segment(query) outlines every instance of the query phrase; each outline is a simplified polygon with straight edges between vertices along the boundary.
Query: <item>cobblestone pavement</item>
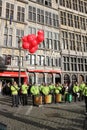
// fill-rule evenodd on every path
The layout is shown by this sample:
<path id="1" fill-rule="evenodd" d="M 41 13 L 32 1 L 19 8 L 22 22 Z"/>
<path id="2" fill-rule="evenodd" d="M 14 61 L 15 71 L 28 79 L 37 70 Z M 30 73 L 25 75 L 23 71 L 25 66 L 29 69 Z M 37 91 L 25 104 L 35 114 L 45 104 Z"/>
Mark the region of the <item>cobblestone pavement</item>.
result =
<path id="1" fill-rule="evenodd" d="M 73 103 L 75 102 L 69 103 L 64 103 L 50 104 L 46 104 L 39 107 L 33 107 L 31 101 L 30 104 L 31 105 L 25 106 L 20 105 L 17 109 L 16 107 L 14 108 L 11 107 L 11 97 L 5 96 L 0 96 L 0 123 L 7 125 L 7 130 L 87 130 L 87 119 L 84 114 L 85 105 L 84 102 L 79 102 Z M 0 130 L 2 130 L 1 128 Z"/>

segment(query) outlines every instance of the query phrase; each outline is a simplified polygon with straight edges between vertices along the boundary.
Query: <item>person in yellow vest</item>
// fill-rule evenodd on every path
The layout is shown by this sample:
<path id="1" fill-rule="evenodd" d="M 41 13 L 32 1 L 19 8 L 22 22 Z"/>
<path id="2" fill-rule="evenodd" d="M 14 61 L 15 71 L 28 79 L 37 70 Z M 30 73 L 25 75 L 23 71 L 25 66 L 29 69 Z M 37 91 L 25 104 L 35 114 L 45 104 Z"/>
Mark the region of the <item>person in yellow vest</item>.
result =
<path id="1" fill-rule="evenodd" d="M 49 86 L 50 93 L 52 96 L 52 101 L 54 104 L 55 100 L 55 85 L 52 83 L 50 83 Z"/>
<path id="2" fill-rule="evenodd" d="M 77 97 L 79 101 L 80 95 L 80 89 L 78 84 L 76 83 L 78 82 L 76 82 L 73 87 L 74 99 L 75 103 L 77 101 Z"/>
<path id="3" fill-rule="evenodd" d="M 30 91 L 32 95 L 32 98 L 33 106 L 37 106 L 34 102 L 34 100 L 35 96 L 40 95 L 40 89 L 38 85 L 37 86 L 35 82 L 31 87 Z"/>
<path id="4" fill-rule="evenodd" d="M 18 107 L 18 90 L 19 90 L 18 86 L 16 82 L 13 82 L 12 86 L 11 84 L 11 89 L 12 101 L 12 107 L 16 107 L 14 106 Z"/>
<path id="5" fill-rule="evenodd" d="M 87 84 L 86 82 L 83 92 L 83 94 L 85 98 L 85 105 L 86 113 L 85 113 L 87 116 Z"/>
<path id="6" fill-rule="evenodd" d="M 24 83 L 21 87 L 22 99 L 23 106 L 28 104 L 28 87 L 26 82 L 24 82 Z"/>
<path id="7" fill-rule="evenodd" d="M 65 83 L 63 88 L 64 90 L 64 96 L 65 104 L 68 99 L 67 96 L 68 98 L 68 93 L 69 87 L 68 83 Z"/>
<path id="8" fill-rule="evenodd" d="M 80 100 L 83 100 L 84 96 L 83 97 L 83 92 L 85 85 L 85 83 L 83 82 L 79 85 L 80 91 Z"/>

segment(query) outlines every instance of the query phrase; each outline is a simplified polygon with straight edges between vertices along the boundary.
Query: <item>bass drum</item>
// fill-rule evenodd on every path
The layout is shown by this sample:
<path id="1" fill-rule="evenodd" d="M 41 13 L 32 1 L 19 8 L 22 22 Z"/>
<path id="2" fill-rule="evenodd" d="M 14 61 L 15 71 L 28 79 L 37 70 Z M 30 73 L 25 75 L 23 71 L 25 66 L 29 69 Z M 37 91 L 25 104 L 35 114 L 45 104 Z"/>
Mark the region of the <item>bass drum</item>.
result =
<path id="1" fill-rule="evenodd" d="M 71 102 L 72 100 L 72 94 L 68 94 L 68 102 Z"/>
<path id="2" fill-rule="evenodd" d="M 34 104 L 37 105 L 41 105 L 42 103 L 42 96 L 34 96 Z"/>
<path id="3" fill-rule="evenodd" d="M 52 103 L 52 95 L 45 95 L 44 100 L 44 102 L 45 104 Z"/>
<path id="4" fill-rule="evenodd" d="M 55 102 L 58 103 L 62 102 L 62 94 L 56 94 L 55 97 Z"/>

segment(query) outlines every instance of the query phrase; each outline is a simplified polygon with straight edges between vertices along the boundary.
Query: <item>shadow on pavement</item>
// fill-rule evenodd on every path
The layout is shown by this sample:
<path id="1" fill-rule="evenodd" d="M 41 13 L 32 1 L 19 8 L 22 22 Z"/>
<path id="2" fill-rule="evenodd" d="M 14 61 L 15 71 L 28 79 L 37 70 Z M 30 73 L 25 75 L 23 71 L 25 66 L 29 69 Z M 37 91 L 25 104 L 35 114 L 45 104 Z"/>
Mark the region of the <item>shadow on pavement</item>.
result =
<path id="1" fill-rule="evenodd" d="M 28 119 L 24 119 L 20 117 L 15 116 L 11 113 L 0 111 L 0 115 L 2 115 L 8 118 L 18 121 L 25 123 L 29 125 L 29 124 L 34 126 L 37 127 L 41 128 L 41 130 L 43 129 L 52 130 L 59 130 L 57 129 L 61 130 L 61 129 L 62 128 L 57 127 L 59 128 L 52 128 L 51 126 L 47 126 L 39 123 L 39 122 L 32 121 Z M 63 127 L 62 130 L 65 130 L 67 129 L 63 129 Z M 73 130 L 75 130 L 74 128 Z"/>
<path id="2" fill-rule="evenodd" d="M 82 114 L 83 116 L 84 112 L 85 106 L 80 106 L 83 107 L 83 110 L 78 110 L 80 109 L 77 110 L 76 108 L 70 109 L 64 108 L 66 107 L 62 108 L 61 106 L 61 108 L 57 106 L 58 107 L 46 106 L 44 107 L 46 108 L 55 109 L 65 111 L 74 113 L 78 114 Z M 78 105 L 78 104 L 77 103 L 77 105 Z M 72 106 L 73 108 L 73 105 Z"/>

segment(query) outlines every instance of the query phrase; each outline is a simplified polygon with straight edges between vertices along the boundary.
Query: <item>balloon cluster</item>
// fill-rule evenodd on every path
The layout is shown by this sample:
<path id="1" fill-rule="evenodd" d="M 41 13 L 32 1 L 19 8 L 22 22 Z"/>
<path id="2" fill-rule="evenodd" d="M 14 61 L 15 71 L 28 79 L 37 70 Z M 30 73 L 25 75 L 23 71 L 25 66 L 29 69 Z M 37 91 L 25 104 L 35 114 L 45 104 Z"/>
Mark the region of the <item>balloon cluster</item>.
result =
<path id="1" fill-rule="evenodd" d="M 44 40 L 44 32 L 41 30 L 39 30 L 38 33 L 37 37 L 35 34 L 32 34 L 27 36 L 23 36 L 22 39 L 22 48 L 27 50 L 31 53 L 35 53 L 38 49 L 38 45 Z"/>

